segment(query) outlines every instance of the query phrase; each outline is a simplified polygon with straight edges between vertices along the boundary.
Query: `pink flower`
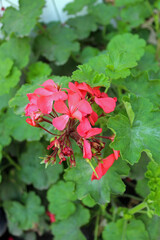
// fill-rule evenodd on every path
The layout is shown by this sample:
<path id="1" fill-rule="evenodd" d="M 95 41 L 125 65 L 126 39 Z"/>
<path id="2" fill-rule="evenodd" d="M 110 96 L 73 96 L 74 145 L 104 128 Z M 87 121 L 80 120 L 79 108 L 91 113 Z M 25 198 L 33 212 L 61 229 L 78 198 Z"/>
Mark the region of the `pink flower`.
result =
<path id="1" fill-rule="evenodd" d="M 39 110 L 37 105 L 38 97 L 36 94 L 32 93 L 28 93 L 27 95 L 28 99 L 30 102 L 31 103 L 28 103 L 25 109 L 25 116 L 29 116 L 34 112 L 40 111 Z"/>
<path id="2" fill-rule="evenodd" d="M 94 180 L 99 180 L 103 177 L 101 176 L 104 176 L 108 170 L 113 164 L 115 160 L 117 160 L 114 154 L 114 153 L 110 155 L 109 156 L 102 160 L 102 162 L 98 163 L 98 165 L 95 169 L 96 172 L 98 176 L 98 179 L 94 172 L 92 174 L 91 178 L 92 182 Z M 118 156 L 119 158 L 119 155 Z"/>
<path id="3" fill-rule="evenodd" d="M 86 158 L 90 159 L 92 158 L 92 154 L 90 142 L 85 139 L 87 139 L 93 136 L 101 133 L 102 131 L 102 129 L 100 128 L 92 128 L 87 118 L 84 118 L 82 122 L 78 125 L 77 130 L 78 134 L 82 137 L 84 138 L 83 153 L 83 157 Z"/>
<path id="4" fill-rule="evenodd" d="M 105 113 L 108 113 L 113 112 L 116 106 L 116 104 L 117 98 L 105 97 L 99 97 L 101 98 L 95 97 L 95 99 L 94 99 L 97 104 L 102 108 Z"/>
<path id="5" fill-rule="evenodd" d="M 56 221 L 55 216 L 55 215 L 48 211 L 45 213 L 49 216 L 50 220 L 51 224 L 52 223 Z"/>
<path id="6" fill-rule="evenodd" d="M 70 118 L 74 119 L 75 118 L 79 120 L 80 121 L 82 121 L 82 117 L 92 113 L 92 109 L 90 105 L 85 99 L 81 100 L 80 101 L 80 96 L 76 93 L 72 94 L 69 94 L 68 99 L 68 108 L 67 106 L 64 102 L 60 100 L 55 102 L 54 105 L 55 110 L 59 113 L 63 113 L 65 115 L 62 115 L 53 119 L 52 123 L 54 127 L 55 127 L 59 130 L 64 130 L 69 119 Z"/>
<path id="7" fill-rule="evenodd" d="M 53 100 L 57 101 L 58 100 L 66 100 L 68 97 L 66 93 L 62 91 L 61 90 L 59 86 L 55 83 L 54 82 L 54 81 L 50 79 L 46 81 L 40 86 L 42 86 L 45 88 L 39 88 L 34 91 L 35 94 L 39 95 L 38 101 L 37 103 L 38 107 L 41 111 L 41 112 L 45 114 L 49 114 L 52 110 L 52 108 Z"/>

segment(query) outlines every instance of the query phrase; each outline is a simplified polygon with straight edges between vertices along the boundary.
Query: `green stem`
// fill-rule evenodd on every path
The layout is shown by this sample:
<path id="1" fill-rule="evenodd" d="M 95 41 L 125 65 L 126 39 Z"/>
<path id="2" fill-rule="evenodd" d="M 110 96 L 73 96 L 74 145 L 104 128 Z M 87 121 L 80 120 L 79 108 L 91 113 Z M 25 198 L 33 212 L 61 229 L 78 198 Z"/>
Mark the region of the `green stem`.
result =
<path id="1" fill-rule="evenodd" d="M 127 239 L 125 238 L 127 226 L 127 222 L 129 221 L 125 220 L 124 222 L 122 234 L 122 240 L 123 240 Z"/>
<path id="2" fill-rule="evenodd" d="M 94 240 L 97 240 L 98 239 L 98 235 L 99 221 L 99 217 L 100 219 L 99 215 L 99 213 L 96 218 L 95 228 L 94 233 Z"/>
<path id="3" fill-rule="evenodd" d="M 4 157 L 8 160 L 10 164 L 14 166 L 17 170 L 21 170 L 21 167 L 10 157 L 7 153 L 3 151 L 3 153 Z"/>
<path id="4" fill-rule="evenodd" d="M 91 167 L 97 178 L 99 178 L 99 177 L 96 172 L 90 160 L 88 160 L 90 159 L 86 160 L 89 164 Z"/>
<path id="5" fill-rule="evenodd" d="M 133 196 L 135 195 L 127 194 L 123 194 L 122 197 L 128 197 L 136 200 L 143 201 L 143 199 L 139 197 Z"/>
<path id="6" fill-rule="evenodd" d="M 139 204 L 133 208 L 128 211 L 128 213 L 132 215 L 138 212 L 147 207 L 147 203 L 145 202 L 143 202 Z"/>
<path id="7" fill-rule="evenodd" d="M 10 1 L 11 0 L 4 0 L 7 2 L 12 6 L 17 9 L 18 9 L 18 6 Z"/>
<path id="8" fill-rule="evenodd" d="M 62 23 L 62 21 L 58 10 L 56 5 L 55 0 L 52 0 L 52 3 L 56 12 L 58 18 L 61 23 Z"/>

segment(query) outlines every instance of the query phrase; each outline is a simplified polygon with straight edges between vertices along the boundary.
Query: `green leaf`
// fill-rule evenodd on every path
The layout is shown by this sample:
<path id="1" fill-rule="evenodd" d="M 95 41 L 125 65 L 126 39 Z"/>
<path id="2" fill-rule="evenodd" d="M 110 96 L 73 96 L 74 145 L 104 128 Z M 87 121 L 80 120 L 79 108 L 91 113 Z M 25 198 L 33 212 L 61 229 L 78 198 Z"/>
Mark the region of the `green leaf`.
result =
<path id="1" fill-rule="evenodd" d="M 12 224 L 14 224 L 19 228 L 23 230 L 28 230 L 35 227 L 33 226 L 36 224 L 38 224 L 40 216 L 44 213 L 44 209 L 45 210 L 43 206 L 41 206 L 41 201 L 39 197 L 34 192 L 30 192 L 23 195 L 22 196 L 22 203 L 15 201 L 5 201 L 3 205 L 7 216 L 9 226 Z"/>
<path id="2" fill-rule="evenodd" d="M 144 152 L 142 152 L 141 157 L 138 163 L 137 163 L 132 166 L 131 165 L 131 170 L 129 176 L 129 178 L 137 180 L 137 182 L 140 180 L 144 179 L 146 171 L 147 171 L 147 166 L 150 160 L 146 153 Z"/>
<path id="3" fill-rule="evenodd" d="M 49 211 L 55 214 L 56 216 L 56 220 L 59 220 L 68 219 L 68 217 L 74 213 L 76 209 L 75 204 L 72 202 L 76 200 L 75 191 L 74 193 L 75 185 L 73 182 L 66 182 L 60 181 L 55 185 L 51 186 L 47 193 L 47 198 L 49 202 Z"/>
<path id="4" fill-rule="evenodd" d="M 0 59 L 3 60 L 7 58 L 9 58 L 13 60 L 15 65 L 19 68 L 23 68 L 28 64 L 29 60 L 30 53 L 31 51 L 28 38 L 20 38 L 12 37 L 7 41 L 5 42 L 0 45 Z"/>
<path id="5" fill-rule="evenodd" d="M 13 62 L 9 59 L 7 59 L 3 61 L 0 61 L 0 71 L 1 69 L 0 78 L 0 84 L 1 86 L 0 91 L 0 95 L 5 95 L 3 94 L 9 93 L 10 89 L 16 86 L 20 79 L 21 72 L 16 68 L 18 67 L 14 67 L 11 69 Z M 9 72 L 10 70 L 10 74 Z"/>
<path id="6" fill-rule="evenodd" d="M 70 181 L 74 181 L 76 184 L 76 194 L 79 200 L 83 199 L 88 193 L 97 203 L 101 204 L 105 204 L 105 203 L 110 201 L 110 195 L 111 193 L 116 194 L 122 194 L 125 190 L 125 186 L 121 179 L 120 175 L 124 175 L 128 174 L 128 168 L 119 168 L 120 165 L 117 163 L 120 163 L 119 158 L 116 165 L 116 162 L 101 179 L 97 181 L 98 180 L 91 181 L 91 176 L 93 171 L 88 163 L 80 156 L 82 155 L 77 153 L 75 156 L 76 162 L 76 168 L 72 168 L 67 170 L 64 176 L 65 180 Z"/>
<path id="7" fill-rule="evenodd" d="M 1 199 L 2 201 L 15 200 L 20 200 L 23 193 L 24 193 L 25 185 L 18 179 L 17 172 L 12 170 L 6 175 L 4 174 L 3 180 L 1 184 L 0 185 Z"/>
<path id="8" fill-rule="evenodd" d="M 67 61 L 72 53 L 73 52 L 75 52 L 79 51 L 79 43 L 75 41 L 76 39 L 76 35 L 73 30 L 67 27 L 61 25 L 60 23 L 56 22 L 51 22 L 53 23 L 49 23 L 44 31 L 44 33 L 38 36 L 35 41 L 35 48 L 37 53 L 45 57 L 50 61 L 54 61 L 58 65 L 62 65 L 67 62 Z"/>
<path id="9" fill-rule="evenodd" d="M 143 0 L 115 0 L 115 2 L 116 6 L 121 7 L 119 6 L 124 6 L 131 5 L 137 3 L 145 1 Z"/>
<path id="10" fill-rule="evenodd" d="M 131 76 L 130 76 L 123 80 L 125 88 L 127 88 L 130 92 L 136 94 L 134 95 L 140 96 L 146 98 L 148 98 L 154 105 L 158 107 L 160 102 L 160 80 L 154 80 L 150 81 L 149 78 L 148 73 L 146 72 L 142 73 L 140 75 L 135 77 Z"/>
<path id="11" fill-rule="evenodd" d="M 92 197 L 91 198 L 90 194 L 89 194 L 83 198 L 82 201 L 83 204 L 88 207 L 92 207 L 96 205 L 96 203 Z"/>
<path id="12" fill-rule="evenodd" d="M 149 200 L 147 201 L 150 207 L 150 208 L 154 210 L 154 214 L 156 214 L 160 216 L 160 164 L 158 164 L 154 162 L 150 162 L 148 165 L 148 169 L 146 173 L 146 177 L 148 178 L 148 184 L 150 191 L 150 193 L 147 198 Z"/>
<path id="13" fill-rule="evenodd" d="M 26 151 L 20 156 L 19 161 L 21 167 L 21 171 L 19 173 L 20 180 L 27 184 L 33 184 L 34 187 L 41 190 L 46 189 L 52 184 L 56 182 L 58 180 L 59 176 L 63 169 L 61 165 L 60 164 L 56 164 L 51 167 L 47 167 L 45 170 L 44 165 L 40 164 L 41 160 L 40 161 L 40 157 L 43 157 L 47 155 L 47 153 L 43 145 L 39 142 L 31 142 L 33 143 L 28 143 L 27 142 Z"/>
<path id="14" fill-rule="evenodd" d="M 130 101 L 131 106 L 135 115 L 132 127 L 129 120 L 125 115 L 119 114 L 116 116 L 109 119 L 108 123 L 108 127 L 116 134 L 115 141 L 110 145 L 115 149 L 120 151 L 122 158 L 132 164 L 137 163 L 140 158 L 141 152 L 145 151 L 150 158 L 155 160 L 156 162 L 160 162 L 159 156 L 160 132 L 160 112 L 152 112 L 153 106 L 149 100 L 141 97 L 131 96 Z"/>
<path id="15" fill-rule="evenodd" d="M 125 107 L 128 117 L 130 121 L 131 126 L 132 126 L 134 119 L 135 115 L 132 109 L 132 107 L 130 103 L 124 100 L 123 99 L 123 103 Z"/>
<path id="16" fill-rule="evenodd" d="M 134 35 L 129 33 L 125 33 L 125 34 L 115 36 L 109 43 L 107 47 L 108 53 L 109 51 L 108 60 L 106 72 L 106 73 L 111 79 L 124 78 L 130 75 L 130 68 L 132 68 L 136 66 L 137 65 L 137 61 L 143 56 L 144 52 L 145 42 L 143 39 L 139 39 L 138 35 Z"/>
<path id="17" fill-rule="evenodd" d="M 99 3 L 101 4 L 98 4 L 94 6 L 93 6 L 89 9 L 89 13 L 94 17 L 96 22 L 99 24 L 105 25 L 105 26 L 110 23 L 111 19 L 112 19 L 118 15 L 118 8 L 117 8 L 114 6 L 107 4 L 103 3 Z"/>
<path id="18" fill-rule="evenodd" d="M 89 61 L 88 60 L 98 55 L 99 54 L 99 50 L 98 49 L 93 47 L 88 46 L 84 48 L 80 54 L 80 57 L 79 55 L 78 59 L 81 63 L 85 63 Z"/>
<path id="19" fill-rule="evenodd" d="M 9 103 L 9 106 L 14 108 L 14 112 L 15 110 L 16 114 L 20 114 L 24 113 L 25 106 L 29 103 L 28 99 L 26 95 L 28 93 L 33 93 L 35 89 L 37 89 L 39 86 L 41 84 L 47 80 L 49 78 L 54 80 L 52 81 L 54 81 L 60 85 L 61 85 L 65 88 L 69 87 L 68 86 L 69 81 L 71 81 L 71 78 L 69 77 L 61 76 L 63 77 L 57 76 L 51 76 L 46 78 L 45 75 L 44 77 L 40 77 L 36 78 L 32 84 L 25 84 L 19 89 L 14 97 L 14 98 L 11 99 Z"/>
<path id="20" fill-rule="evenodd" d="M 18 116 L 14 113 L 12 109 L 9 109 L 6 114 L 5 117 L 4 123 L 7 127 L 8 128 L 6 133 L 10 133 L 8 134 L 13 137 L 15 140 L 20 141 L 25 141 L 23 140 L 31 141 L 35 141 L 40 139 L 44 133 L 42 129 L 39 129 L 35 127 L 33 127 L 26 123 L 25 119 L 27 118 L 19 116 Z"/>
<path id="21" fill-rule="evenodd" d="M 42 12 L 42 7 L 44 6 L 45 2 L 44 0 L 33 0 L 35 1 L 29 0 L 19 0 L 19 10 L 14 9 L 16 8 L 11 7 L 7 8 L 7 9 L 4 14 L 2 20 L 4 32 L 5 31 L 9 36 L 12 33 L 16 33 L 14 34 L 20 37 L 27 36 L 28 36 L 34 27 L 38 20 L 38 19 Z"/>
<path id="22" fill-rule="evenodd" d="M 89 210 L 85 208 L 79 204 L 77 207 L 76 212 L 65 220 L 58 222 L 53 223 L 51 227 L 51 230 L 54 235 L 54 239 L 57 240 L 61 240 L 68 239 L 69 236 L 69 240 L 76 240 L 74 239 L 81 240 L 86 240 L 86 239 L 80 230 L 80 226 L 81 227 L 89 222 L 90 214 L 89 215 Z"/>
<path id="23" fill-rule="evenodd" d="M 90 65 L 86 64 L 78 66 L 79 70 L 74 71 L 72 75 L 72 79 L 79 82 L 85 82 L 92 86 L 93 87 L 99 86 L 103 86 L 107 88 L 108 90 L 109 86 L 109 81 L 107 77 L 103 73 L 99 73 L 93 69 Z"/>
<path id="24" fill-rule="evenodd" d="M 128 223 L 126 221 L 128 220 L 121 219 L 116 222 L 112 222 L 106 225 L 106 226 L 103 232 L 103 240 L 115 240 L 119 239 L 130 240 L 149 240 L 149 238 L 148 234 L 142 221 L 133 219 Z"/>
<path id="25" fill-rule="evenodd" d="M 145 214 L 143 214 L 138 217 L 145 225 L 145 227 L 148 233 L 149 237 L 150 240 L 159 240 L 160 232 L 160 227 L 159 229 L 160 221 L 160 217 L 156 216 L 152 216 L 154 217 L 150 218 Z"/>
<path id="26" fill-rule="evenodd" d="M 66 11 L 68 11 L 66 12 L 70 15 L 75 14 L 83 9 L 85 6 L 90 5 L 92 6 L 96 0 L 75 0 L 67 4 L 63 10 Z"/>
<path id="27" fill-rule="evenodd" d="M 159 69 L 158 62 L 156 59 L 156 49 L 152 46 L 154 45 L 147 45 L 145 48 L 145 52 L 141 59 L 140 60 L 137 67 L 135 67 L 137 68 L 132 70 L 132 71 L 136 70 L 136 72 L 140 73 L 140 72 L 152 70 L 157 71 Z"/>
<path id="28" fill-rule="evenodd" d="M 122 21 L 127 23 L 130 28 L 134 28 L 138 26 L 143 23 L 145 19 L 149 17 L 149 16 L 153 14 L 152 12 L 152 8 L 151 10 L 149 4 L 147 1 L 143 1 L 143 3 L 138 3 L 134 5 L 131 5 L 122 9 L 121 14 Z"/>
<path id="29" fill-rule="evenodd" d="M 150 191 L 149 190 L 148 186 L 148 182 L 146 178 L 145 178 L 143 179 L 142 179 L 138 181 L 135 189 L 137 194 L 140 196 L 143 196 L 141 197 L 146 198 L 148 195 Z"/>
<path id="30" fill-rule="evenodd" d="M 8 107 L 9 100 L 15 95 L 16 89 L 15 87 L 13 90 L 12 88 L 8 94 L 1 95 L 0 98 L 0 104 L 1 102 L 0 107 L 0 111 L 5 108 Z"/>
<path id="31" fill-rule="evenodd" d="M 78 37 L 78 39 L 82 40 L 83 39 L 88 37 L 90 33 L 96 31 L 98 26 L 97 25 L 95 22 L 94 17 L 93 17 L 89 15 L 84 15 L 86 16 L 76 16 L 78 17 L 68 19 L 66 23 L 71 27 L 73 28 L 75 32 Z"/>
<path id="32" fill-rule="evenodd" d="M 10 130 L 6 124 L 4 124 L 4 122 L 6 118 L 6 114 L 4 113 L 5 114 L 0 114 L 1 121 L 0 122 L 0 145 L 5 146 L 9 145 L 11 141 L 10 132 Z"/>
<path id="33" fill-rule="evenodd" d="M 47 64 L 39 61 L 40 62 L 36 62 L 29 66 L 27 74 L 27 80 L 28 82 L 32 82 L 33 81 L 39 77 L 46 77 L 50 75 L 52 71 L 51 67 Z"/>

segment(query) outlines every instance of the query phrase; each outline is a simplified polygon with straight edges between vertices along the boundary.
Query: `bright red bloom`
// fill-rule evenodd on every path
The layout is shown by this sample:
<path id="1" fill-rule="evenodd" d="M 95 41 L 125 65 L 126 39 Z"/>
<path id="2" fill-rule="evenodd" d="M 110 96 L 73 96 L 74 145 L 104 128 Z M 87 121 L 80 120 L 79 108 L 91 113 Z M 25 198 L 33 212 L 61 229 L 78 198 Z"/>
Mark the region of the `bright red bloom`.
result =
<path id="1" fill-rule="evenodd" d="M 102 131 L 102 129 L 100 128 L 92 128 L 87 118 L 84 118 L 82 122 L 78 125 L 77 129 L 77 133 L 78 132 L 80 136 L 84 138 L 83 153 L 83 157 L 86 158 L 90 159 L 92 158 L 92 154 L 90 142 L 85 139 L 87 139 L 93 136 L 101 133 Z"/>
<path id="2" fill-rule="evenodd" d="M 117 100 L 116 98 L 106 97 L 101 97 L 99 98 L 95 97 L 95 102 L 102 108 L 105 113 L 108 113 L 113 112 L 116 106 L 116 102 Z"/>
<path id="3" fill-rule="evenodd" d="M 98 114 L 96 112 L 92 111 L 92 112 L 88 118 L 92 126 L 94 126 L 96 122 L 98 119 Z"/>
<path id="4" fill-rule="evenodd" d="M 52 223 L 56 221 L 55 216 L 55 215 L 48 211 L 45 213 L 49 216 L 50 220 L 51 224 Z"/>
<path id="5" fill-rule="evenodd" d="M 69 88 L 71 89 L 68 89 L 68 93 L 77 93 L 81 98 L 85 98 L 87 91 L 81 90 L 79 88 L 80 84 L 77 82 L 74 83 L 70 82 L 69 83 Z"/>
<path id="6" fill-rule="evenodd" d="M 92 182 L 94 180 L 100 180 L 106 173 L 113 164 L 115 160 L 117 160 L 114 154 L 114 153 L 110 155 L 104 159 L 103 160 L 103 161 L 98 164 L 98 165 L 95 169 L 96 172 L 98 176 L 98 179 L 94 172 L 93 171 L 91 178 Z M 118 156 L 119 158 L 119 155 Z"/>
<path id="7" fill-rule="evenodd" d="M 25 116 L 29 116 L 34 112 L 40 111 L 39 110 L 37 105 L 38 97 L 36 94 L 32 93 L 28 93 L 27 96 L 29 101 L 30 101 L 29 105 L 28 103 L 25 109 Z"/>
<path id="8" fill-rule="evenodd" d="M 82 117 L 92 113 L 92 109 L 90 105 L 85 99 L 81 100 L 80 101 L 80 96 L 76 93 L 72 94 L 69 94 L 68 99 L 68 103 L 69 109 L 67 106 L 64 102 L 60 100 L 55 102 L 54 105 L 55 110 L 59 113 L 63 113 L 64 115 L 54 118 L 52 122 L 53 126 L 57 128 L 59 130 L 63 130 L 66 126 L 67 123 L 69 119 L 70 118 L 74 119 L 75 118 L 79 120 L 80 121 L 82 121 Z"/>
<path id="9" fill-rule="evenodd" d="M 39 97 L 37 103 L 38 107 L 41 111 L 41 112 L 45 114 L 49 114 L 52 110 L 52 105 L 54 100 L 56 101 L 61 100 L 65 100 L 69 97 L 67 95 L 63 90 L 62 92 L 60 88 L 54 81 L 50 79 L 46 81 L 40 86 L 42 86 L 45 88 L 39 88 L 34 91 L 35 94 L 39 95 Z"/>

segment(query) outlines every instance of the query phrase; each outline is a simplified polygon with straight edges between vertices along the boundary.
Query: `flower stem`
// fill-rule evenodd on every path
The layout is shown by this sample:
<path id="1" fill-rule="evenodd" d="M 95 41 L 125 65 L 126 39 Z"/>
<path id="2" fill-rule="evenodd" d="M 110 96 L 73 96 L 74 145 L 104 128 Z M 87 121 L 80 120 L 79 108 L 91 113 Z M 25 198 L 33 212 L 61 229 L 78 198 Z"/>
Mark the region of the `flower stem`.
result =
<path id="1" fill-rule="evenodd" d="M 110 139 L 110 137 L 108 136 L 96 136 L 94 137 L 99 138 Z"/>
<path id="2" fill-rule="evenodd" d="M 21 167 L 10 157 L 7 153 L 3 151 L 3 153 L 4 157 L 8 160 L 10 164 L 14 166 L 17 170 L 21 170 Z"/>
<path id="3" fill-rule="evenodd" d="M 43 122 L 44 121 L 51 124 L 53 123 L 47 119 L 43 118 Z"/>
<path id="4" fill-rule="evenodd" d="M 147 207 L 147 203 L 145 202 L 143 202 L 139 204 L 133 208 L 131 208 L 128 212 L 132 215 L 138 212 Z"/>
<path id="5" fill-rule="evenodd" d="M 92 164 L 90 160 L 88 160 L 90 159 L 86 160 L 89 164 L 91 167 L 97 178 L 99 178 L 99 177 L 96 172 L 95 169 Z"/>
<path id="6" fill-rule="evenodd" d="M 98 239 L 98 235 L 99 221 L 99 217 L 100 219 L 99 213 L 96 218 L 95 226 L 94 235 L 94 240 L 97 240 Z"/>
<path id="7" fill-rule="evenodd" d="M 43 127 L 39 124 L 38 126 L 40 126 L 38 127 L 44 130 L 50 134 L 56 136 L 60 136 L 58 134 L 54 134 L 49 131 Z"/>
<path id="8" fill-rule="evenodd" d="M 56 5 L 55 0 L 52 0 L 52 3 L 56 12 L 58 19 L 62 24 L 62 21 L 58 10 Z"/>

